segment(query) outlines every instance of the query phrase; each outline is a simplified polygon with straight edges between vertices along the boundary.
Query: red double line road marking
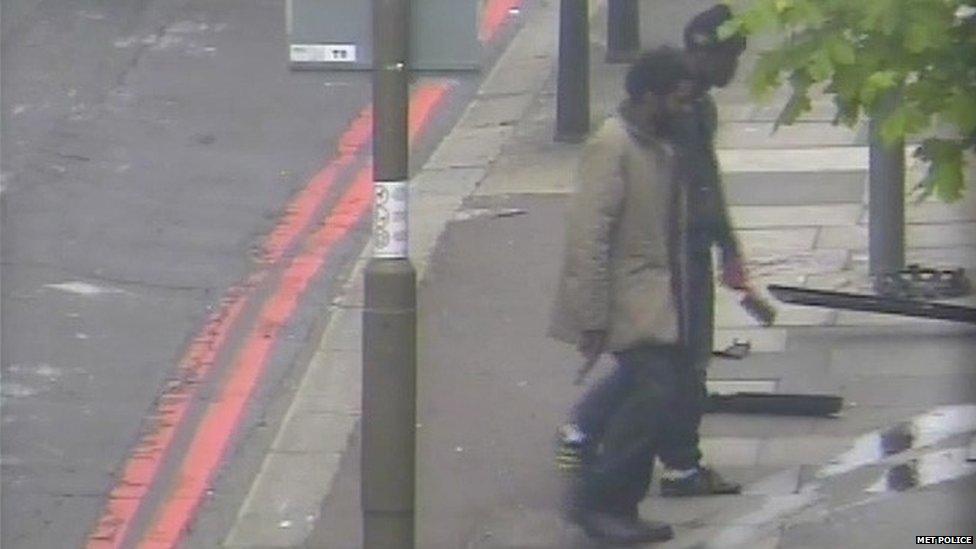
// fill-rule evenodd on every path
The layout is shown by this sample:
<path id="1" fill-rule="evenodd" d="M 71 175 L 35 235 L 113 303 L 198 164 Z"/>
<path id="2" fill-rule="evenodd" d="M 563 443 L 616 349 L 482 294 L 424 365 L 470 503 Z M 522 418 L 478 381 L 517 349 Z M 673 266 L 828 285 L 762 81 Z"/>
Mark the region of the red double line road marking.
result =
<path id="1" fill-rule="evenodd" d="M 494 40 L 512 10 L 520 7 L 523 0 L 489 0 L 483 12 L 479 33 L 479 39 L 483 42 L 490 42 Z"/>
<path id="2" fill-rule="evenodd" d="M 200 382 L 211 368 L 256 286 L 267 278 L 271 267 L 280 260 L 310 223 L 342 170 L 354 162 L 357 154 L 371 139 L 372 112 L 367 108 L 352 124 L 340 140 L 340 155 L 315 177 L 286 209 L 286 214 L 265 242 L 265 267 L 252 275 L 245 284 L 228 292 L 219 312 L 210 319 L 179 364 L 179 381 L 164 394 L 156 408 L 157 426 L 142 438 L 125 465 L 119 482 L 112 491 L 105 509 L 87 543 L 87 549 L 119 548 L 124 542 L 147 495 L 156 483 L 164 457 L 168 454 L 177 430 L 183 423 Z M 177 477 L 179 484 L 168 496 L 159 519 L 141 545 L 153 547 L 173 547 L 179 542 L 220 462 L 275 342 L 279 328 L 290 319 L 308 285 L 324 264 L 328 251 L 362 220 L 372 203 L 372 171 L 369 165 L 358 172 L 353 184 L 327 218 L 323 226 L 310 239 L 310 246 L 290 263 L 273 295 L 264 305 L 256 327 L 249 336 L 217 401 L 209 407 Z M 454 83 L 436 82 L 423 85 L 412 95 L 410 103 L 410 134 L 411 142 L 425 128 L 435 109 L 445 98 Z"/>
<path id="3" fill-rule="evenodd" d="M 338 147 L 339 156 L 315 176 L 286 209 L 285 216 L 266 240 L 264 247 L 264 259 L 272 264 L 278 262 L 292 245 L 299 234 L 306 228 L 321 205 L 338 176 L 345 169 L 355 163 L 357 156 L 372 139 L 372 109 L 367 106 L 352 123 L 340 139 Z"/>
<path id="4" fill-rule="evenodd" d="M 217 400 L 209 406 L 177 475 L 178 482 L 168 497 L 153 525 L 139 544 L 140 548 L 173 548 L 181 541 L 226 451 L 266 365 L 280 329 L 290 321 L 302 296 L 323 266 L 332 247 L 355 228 L 371 209 L 373 193 L 372 165 L 368 165 L 359 172 L 354 183 L 342 197 L 323 225 L 310 239 L 310 246 L 291 262 L 274 294 L 265 302 L 256 327 L 252 331 L 237 358 L 228 381 L 222 388 Z M 450 84 L 441 82 L 420 88 L 412 99 L 409 134 L 412 142 L 426 126 L 436 106 L 442 102 L 451 88 Z"/>

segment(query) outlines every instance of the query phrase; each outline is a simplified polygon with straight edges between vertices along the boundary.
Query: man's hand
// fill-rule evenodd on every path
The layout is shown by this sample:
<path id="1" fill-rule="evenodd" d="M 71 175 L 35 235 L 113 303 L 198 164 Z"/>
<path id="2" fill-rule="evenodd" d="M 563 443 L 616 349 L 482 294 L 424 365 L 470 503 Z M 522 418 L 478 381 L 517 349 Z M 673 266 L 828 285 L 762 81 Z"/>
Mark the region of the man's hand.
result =
<path id="1" fill-rule="evenodd" d="M 733 256 L 723 260 L 721 280 L 722 284 L 729 288 L 737 290 L 747 290 L 749 286 L 748 278 L 740 257 Z"/>
<path id="2" fill-rule="evenodd" d="M 577 348 L 588 362 L 593 362 L 604 352 L 606 341 L 606 332 L 602 330 L 589 330 L 581 333 Z"/>

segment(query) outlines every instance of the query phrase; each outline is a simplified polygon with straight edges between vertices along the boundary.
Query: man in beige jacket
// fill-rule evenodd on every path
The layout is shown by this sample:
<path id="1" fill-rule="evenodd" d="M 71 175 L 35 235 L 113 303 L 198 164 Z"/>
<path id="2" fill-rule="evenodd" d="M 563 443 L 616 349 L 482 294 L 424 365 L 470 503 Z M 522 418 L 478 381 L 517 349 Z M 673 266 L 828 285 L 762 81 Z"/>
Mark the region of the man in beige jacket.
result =
<path id="1" fill-rule="evenodd" d="M 589 536 L 613 543 L 625 544 L 667 540 L 673 535 L 669 525 L 640 520 L 636 505 L 646 496 L 655 458 L 669 438 L 671 427 L 682 421 L 683 410 L 699 401 L 698 383 L 685 346 L 690 295 L 685 278 L 689 267 L 687 248 L 687 189 L 675 177 L 675 139 L 687 116 L 693 116 L 692 74 L 680 51 L 664 48 L 644 54 L 630 69 L 626 81 L 627 98 L 620 107 L 619 115 L 608 120 L 584 148 L 568 218 L 566 248 L 550 330 L 551 336 L 574 345 L 589 359 L 610 351 L 617 360 L 615 378 L 625 380 L 600 429 L 583 447 L 581 466 L 567 500 L 568 518 L 580 524 Z"/>
<path id="2" fill-rule="evenodd" d="M 741 485 L 725 479 L 714 470 L 701 464 L 698 432 L 706 398 L 705 373 L 713 348 L 714 293 L 711 248 L 717 244 L 722 256 L 722 282 L 732 288 L 745 289 L 748 285 L 738 244 L 730 225 L 713 144 L 717 121 L 716 108 L 707 91 L 713 87 L 723 87 L 731 81 L 745 45 L 745 39 L 738 36 L 723 40 L 718 39 L 717 28 L 732 16 L 727 6 L 718 5 L 695 16 L 685 28 L 686 61 L 690 67 L 696 83 L 689 116 L 681 118 L 682 126 L 673 140 L 678 142 L 678 177 L 688 193 L 686 248 L 687 265 L 682 277 L 691 298 L 684 312 L 683 346 L 696 371 L 698 400 L 688 401 L 661 447 L 658 456 L 664 466 L 661 478 L 661 493 L 665 496 L 715 495 L 740 493 Z M 560 428 L 558 461 L 566 469 L 578 466 L 581 449 L 587 437 L 598 436 L 618 400 L 617 394 L 632 382 L 617 371 L 601 380 L 574 409 L 569 423 Z"/>

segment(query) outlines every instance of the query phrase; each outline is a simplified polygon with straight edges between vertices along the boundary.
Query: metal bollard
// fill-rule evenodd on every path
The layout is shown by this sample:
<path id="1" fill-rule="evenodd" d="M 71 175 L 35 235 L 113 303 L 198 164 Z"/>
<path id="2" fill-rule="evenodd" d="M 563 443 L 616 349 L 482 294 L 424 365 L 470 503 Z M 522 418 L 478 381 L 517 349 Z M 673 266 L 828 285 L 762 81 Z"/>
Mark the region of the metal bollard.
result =
<path id="1" fill-rule="evenodd" d="M 904 268 L 905 258 L 905 171 L 904 142 L 898 142 L 886 146 L 881 140 L 880 129 L 882 116 L 875 116 L 870 122 L 869 175 L 869 273 L 874 278 L 899 271 Z M 885 100 L 882 112 L 890 112 L 897 104 L 899 95 L 891 92 Z"/>
<path id="2" fill-rule="evenodd" d="M 589 20 L 587 0 L 560 0 L 559 47 L 557 92 L 557 108 L 555 141 L 577 143 L 583 141 L 588 133 L 590 124 L 589 69 Z"/>
<path id="3" fill-rule="evenodd" d="M 374 254 L 365 271 L 365 301 L 363 315 L 363 347 L 361 492 L 364 546 L 373 549 L 413 549 L 415 545 L 416 353 L 416 273 L 408 257 L 408 109 L 410 0 L 373 0 L 374 32 L 373 109 L 373 137 L 375 194 L 373 236 Z"/>
<path id="4" fill-rule="evenodd" d="M 416 424 L 416 328 L 415 271 L 408 260 L 373 258 L 365 273 L 366 299 L 363 317 L 363 376 L 362 463 L 361 492 L 363 512 L 364 546 L 373 549 L 413 549 L 415 545 L 414 521 Z"/>
<path id="5" fill-rule="evenodd" d="M 638 0 L 608 0 L 607 32 L 607 45 L 606 62 L 611 63 L 628 63 L 636 60 L 640 52 L 639 5 Z"/>

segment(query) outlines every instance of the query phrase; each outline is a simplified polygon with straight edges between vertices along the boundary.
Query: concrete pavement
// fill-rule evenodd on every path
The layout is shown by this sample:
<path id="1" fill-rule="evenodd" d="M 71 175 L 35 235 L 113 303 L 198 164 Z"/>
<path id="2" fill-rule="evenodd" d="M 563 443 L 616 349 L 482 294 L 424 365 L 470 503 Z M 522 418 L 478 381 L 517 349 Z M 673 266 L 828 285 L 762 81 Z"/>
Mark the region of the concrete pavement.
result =
<path id="1" fill-rule="evenodd" d="M 421 276 L 417 546 L 427 548 L 596 547 L 556 514 L 561 482 L 552 463 L 552 434 L 581 390 L 571 384 L 579 360 L 572 349 L 544 338 L 562 242 L 563 216 L 579 146 L 553 143 L 555 4 L 540 3 L 525 12 L 524 27 L 458 125 L 413 182 L 413 257 Z M 709 383 L 751 382 L 782 392 L 839 393 L 847 402 L 838 418 L 815 418 L 709 415 L 703 427 L 705 459 L 748 488 L 743 496 L 665 500 L 653 495 L 642 505 L 642 515 L 674 522 L 678 537 L 666 547 L 909 547 L 918 535 L 974 535 L 972 472 L 966 451 L 976 429 L 976 377 L 970 358 L 976 349 L 974 331 L 961 325 L 889 316 L 782 305 L 774 328 L 760 328 L 738 308 L 733 294 L 719 290 L 716 346 L 744 337 L 753 342 L 753 354 L 744 361 L 714 361 Z M 858 290 L 866 288 L 866 143 L 863 130 L 831 127 L 829 101 L 818 97 L 813 113 L 795 126 L 770 135 L 775 106 L 753 104 L 740 80 L 717 95 L 723 124 L 718 143 L 733 220 L 757 285 L 784 283 L 814 288 Z M 360 548 L 357 438 L 360 289 L 357 278 L 335 305 L 339 310 L 298 393 L 306 398 L 293 404 L 291 418 L 330 416 L 340 432 L 322 426 L 314 449 L 294 449 L 292 468 L 269 459 L 224 546 Z M 960 266 L 976 272 L 976 203 L 971 196 L 953 206 L 930 201 L 908 207 L 908 258 L 932 266 Z M 658 0 L 642 2 L 642 31 L 646 43 L 677 41 L 677 28 L 707 2 L 670 3 Z M 619 99 L 623 67 L 602 64 L 604 41 L 598 15 L 592 40 L 594 124 L 610 114 Z M 294 421 L 285 421 L 278 440 L 299 440 Z M 911 165 L 909 186 L 918 180 L 920 167 Z M 326 475 L 328 488 L 308 484 Z"/>

